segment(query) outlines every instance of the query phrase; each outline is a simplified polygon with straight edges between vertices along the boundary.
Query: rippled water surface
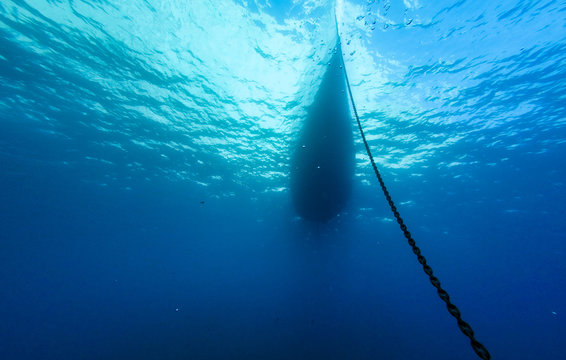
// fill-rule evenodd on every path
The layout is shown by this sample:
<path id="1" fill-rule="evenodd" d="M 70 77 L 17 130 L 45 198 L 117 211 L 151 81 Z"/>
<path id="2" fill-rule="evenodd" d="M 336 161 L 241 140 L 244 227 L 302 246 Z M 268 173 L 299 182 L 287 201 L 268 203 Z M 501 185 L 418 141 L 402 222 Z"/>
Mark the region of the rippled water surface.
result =
<path id="1" fill-rule="evenodd" d="M 4 0 L 0 5 L 0 314 L 0 357 L 6 359 L 210 359 L 297 358 L 376 359 L 472 359 L 477 358 L 430 286 L 386 205 L 355 125 L 356 163 L 354 187 L 347 209 L 326 224 L 312 224 L 299 219 L 291 205 L 289 185 L 291 152 L 335 47 L 337 25 L 352 92 L 371 150 L 402 216 L 436 273 L 495 359 L 563 359 L 566 330 L 566 244 L 566 5 L 561 1 L 294 0 L 176 0 L 116 1 Z"/>

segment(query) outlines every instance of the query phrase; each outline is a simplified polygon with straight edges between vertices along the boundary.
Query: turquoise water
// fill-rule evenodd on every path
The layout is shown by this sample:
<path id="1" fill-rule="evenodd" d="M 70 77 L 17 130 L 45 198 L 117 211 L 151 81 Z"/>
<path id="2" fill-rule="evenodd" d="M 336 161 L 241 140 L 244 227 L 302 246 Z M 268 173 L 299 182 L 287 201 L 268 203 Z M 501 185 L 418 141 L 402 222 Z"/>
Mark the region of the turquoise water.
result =
<path id="1" fill-rule="evenodd" d="M 335 44 L 335 14 L 353 96 L 376 161 L 402 216 L 435 272 L 494 359 L 563 359 L 566 330 L 566 222 L 566 6 L 560 1 L 316 1 L 235 0 L 109 1 L 39 1 L 5 0 L 0 5 L 0 352 L 2 359 L 264 359 L 317 358 L 340 359 L 477 359 L 424 275 L 383 198 L 356 128 L 352 125 L 356 164 L 352 193 L 342 213 L 324 224 L 302 221 L 292 206 L 289 185 L 291 151 L 314 99 Z"/>

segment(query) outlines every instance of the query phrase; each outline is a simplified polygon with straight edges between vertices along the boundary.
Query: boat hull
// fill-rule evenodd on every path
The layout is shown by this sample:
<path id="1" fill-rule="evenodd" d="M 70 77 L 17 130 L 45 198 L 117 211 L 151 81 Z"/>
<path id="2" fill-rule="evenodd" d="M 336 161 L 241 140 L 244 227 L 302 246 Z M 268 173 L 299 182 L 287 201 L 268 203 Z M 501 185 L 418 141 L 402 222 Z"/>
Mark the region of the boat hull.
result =
<path id="1" fill-rule="evenodd" d="M 314 100 L 300 131 L 298 140 L 294 146 L 291 159 L 291 190 L 293 203 L 298 213 L 302 218 L 313 221 L 324 222 L 337 215 L 345 206 L 350 196 L 353 178 L 354 164 L 354 151 L 351 118 L 344 74 L 342 67 L 341 51 L 338 45 L 336 50 L 332 56 L 330 62 Z"/>

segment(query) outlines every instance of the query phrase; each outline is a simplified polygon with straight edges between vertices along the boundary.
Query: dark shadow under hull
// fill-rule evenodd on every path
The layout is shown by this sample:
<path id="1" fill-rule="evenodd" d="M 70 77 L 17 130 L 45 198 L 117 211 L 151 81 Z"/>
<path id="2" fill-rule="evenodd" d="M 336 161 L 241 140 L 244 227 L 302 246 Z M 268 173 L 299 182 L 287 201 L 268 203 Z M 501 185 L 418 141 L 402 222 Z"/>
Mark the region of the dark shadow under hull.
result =
<path id="1" fill-rule="evenodd" d="M 342 67 L 341 49 L 338 43 L 314 101 L 302 126 L 298 140 L 293 149 L 291 159 L 291 190 L 294 206 L 301 217 L 308 220 L 321 222 L 329 220 L 341 211 L 349 198 L 352 186 L 354 166 L 354 151 L 351 119 L 345 79 Z"/>

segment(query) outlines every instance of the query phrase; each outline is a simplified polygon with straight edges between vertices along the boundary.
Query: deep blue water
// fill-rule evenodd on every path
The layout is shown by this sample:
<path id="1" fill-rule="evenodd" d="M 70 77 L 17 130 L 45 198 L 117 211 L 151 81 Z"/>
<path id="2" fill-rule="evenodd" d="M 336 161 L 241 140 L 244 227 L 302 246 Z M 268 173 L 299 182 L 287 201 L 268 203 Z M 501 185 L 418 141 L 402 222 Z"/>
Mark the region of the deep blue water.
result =
<path id="1" fill-rule="evenodd" d="M 495 359 L 566 359 L 566 58 L 566 5 L 561 1 L 338 1 L 190 0 L 152 1 L 44 1 L 4 0 L 0 5 L 0 359 L 478 359 L 419 266 L 384 200 L 355 126 L 356 175 L 349 202 L 339 215 L 323 225 L 301 220 L 293 207 L 289 187 L 291 150 L 322 79 L 335 39 L 334 13 L 337 17 L 345 63 L 356 104 L 377 164 L 406 224 L 452 299 Z"/>

